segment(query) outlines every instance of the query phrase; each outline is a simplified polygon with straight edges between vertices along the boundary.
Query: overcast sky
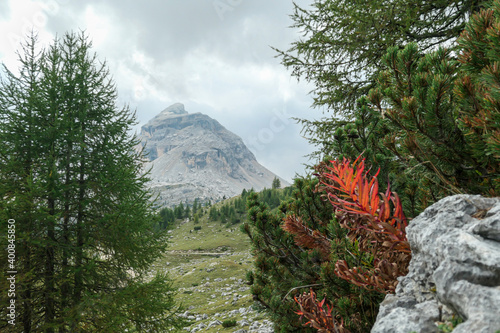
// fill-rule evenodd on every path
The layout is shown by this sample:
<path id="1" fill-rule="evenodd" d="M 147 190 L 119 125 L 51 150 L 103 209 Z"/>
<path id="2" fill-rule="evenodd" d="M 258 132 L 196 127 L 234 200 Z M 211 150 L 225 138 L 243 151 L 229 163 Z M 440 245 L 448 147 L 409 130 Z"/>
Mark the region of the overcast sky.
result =
<path id="1" fill-rule="evenodd" d="M 298 83 L 280 63 L 270 46 L 286 50 L 293 41 L 299 38 L 299 31 L 290 28 L 293 5 L 291 0 L 127 0 L 86 1 L 68 0 L 0 0 L 0 61 L 13 70 L 18 67 L 15 53 L 19 48 L 19 43 L 33 29 L 38 32 L 41 42 L 46 45 L 63 32 L 84 30 L 93 42 L 94 50 L 100 59 L 106 60 L 117 85 L 120 102 L 127 103 L 136 110 L 139 123 L 138 128 L 171 104 L 181 102 L 189 113 L 202 112 L 219 121 L 222 125 L 242 138 L 261 164 L 289 181 L 297 174 L 304 174 L 305 156 L 314 150 L 300 134 L 300 127 L 290 117 L 309 118 L 321 118 L 321 112 L 310 108 L 312 100 L 308 92 L 313 88 L 302 82 Z M 313 0 L 294 0 L 300 7 L 307 7 Z"/>

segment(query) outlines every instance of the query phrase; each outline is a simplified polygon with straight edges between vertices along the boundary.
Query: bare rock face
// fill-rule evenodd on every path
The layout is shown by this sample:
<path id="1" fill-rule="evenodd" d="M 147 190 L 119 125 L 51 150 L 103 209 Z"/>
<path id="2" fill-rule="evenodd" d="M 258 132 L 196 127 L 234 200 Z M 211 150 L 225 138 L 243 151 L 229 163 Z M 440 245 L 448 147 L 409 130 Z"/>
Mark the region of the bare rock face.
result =
<path id="1" fill-rule="evenodd" d="M 380 333 L 441 332 L 438 328 L 438 323 L 450 320 L 453 314 L 458 314 L 464 321 L 453 330 L 454 333 L 494 333 L 500 330 L 500 198 L 486 198 L 470 195 L 456 195 L 444 199 L 427 208 L 423 213 L 413 220 L 407 230 L 407 235 L 412 251 L 412 258 L 407 276 L 401 277 L 395 295 L 387 295 L 381 305 L 377 320 L 371 332 Z"/>
<path id="2" fill-rule="evenodd" d="M 224 197 L 228 198 L 240 194 L 243 189 L 254 189 L 258 191 L 265 187 L 270 188 L 273 180 L 277 176 L 259 164 L 254 156 L 239 137 L 226 129 L 218 122 L 206 115 L 199 113 L 190 114 L 185 110 L 184 105 L 177 103 L 167 108 L 141 128 L 141 141 L 147 157 L 151 161 L 146 164 L 146 169 L 151 168 L 151 187 L 159 196 L 159 203 L 166 206 L 178 205 L 181 201 L 191 203 L 197 198 L 202 202 L 211 201 L 218 201 Z M 286 181 L 280 179 L 282 185 L 287 185 Z"/>

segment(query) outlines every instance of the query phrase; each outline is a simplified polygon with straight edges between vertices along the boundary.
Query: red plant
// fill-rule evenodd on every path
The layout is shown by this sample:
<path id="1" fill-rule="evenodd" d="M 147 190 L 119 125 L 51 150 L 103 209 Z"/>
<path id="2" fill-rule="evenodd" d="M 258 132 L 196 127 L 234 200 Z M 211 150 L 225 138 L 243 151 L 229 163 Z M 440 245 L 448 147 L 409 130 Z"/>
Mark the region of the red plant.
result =
<path id="1" fill-rule="evenodd" d="M 380 193 L 377 177 L 378 172 L 369 180 L 364 160 L 359 157 L 352 163 L 346 159 L 340 161 L 330 161 L 330 166 L 323 162 L 317 167 L 318 175 L 321 185 L 319 190 L 326 192 L 329 201 L 335 208 L 340 225 L 349 230 L 348 237 L 358 245 L 360 251 L 371 254 L 372 261 L 359 267 L 350 268 L 346 260 L 338 260 L 335 265 L 335 274 L 340 277 L 366 289 L 387 293 L 395 292 L 398 277 L 407 274 L 411 253 L 405 230 L 407 225 L 407 220 L 404 214 L 399 197 L 388 188 L 385 193 Z M 322 254 L 323 260 L 328 261 L 330 253 L 331 241 L 322 233 L 306 226 L 298 217 L 292 215 L 285 218 L 281 228 L 292 234 L 297 245 L 305 248 L 316 249 Z"/>
<path id="2" fill-rule="evenodd" d="M 328 261 L 330 256 L 331 248 L 331 240 L 329 239 L 323 234 L 317 230 L 313 230 L 305 225 L 300 218 L 294 215 L 289 215 L 284 219 L 284 223 L 282 225 L 282 229 L 286 231 L 294 236 L 295 243 L 299 246 L 305 248 L 313 249 L 317 249 L 321 254 L 323 260 Z"/>
<path id="3" fill-rule="evenodd" d="M 325 304 L 326 298 L 319 302 L 313 290 L 311 289 L 309 293 L 304 292 L 300 297 L 294 297 L 295 302 L 299 305 L 300 311 L 295 312 L 299 315 L 309 320 L 303 326 L 309 326 L 317 329 L 319 333 L 350 333 L 350 331 L 344 328 L 342 319 L 338 322 L 332 315 L 332 309 L 328 304 Z"/>
<path id="4" fill-rule="evenodd" d="M 324 191 L 330 203 L 334 206 L 336 215 L 341 226 L 349 230 L 347 236 L 359 249 L 360 253 L 351 254 L 361 263 L 361 267 L 349 267 L 347 260 L 338 260 L 335 264 L 335 275 L 367 290 L 374 290 L 384 293 L 393 293 L 398 283 L 397 278 L 407 274 L 411 253 L 405 230 L 408 223 L 403 211 L 399 197 L 388 188 L 385 193 L 379 193 L 378 172 L 370 179 L 363 160 L 359 157 L 352 163 L 346 159 L 340 161 L 330 161 L 330 166 L 323 162 L 316 167 L 320 183 L 317 191 Z M 343 321 L 338 322 L 331 314 L 332 310 L 327 304 L 325 309 L 325 300 L 319 302 L 312 290 L 295 299 L 300 307 L 299 315 L 309 320 L 305 325 L 316 328 L 320 332 L 349 332 L 343 325 Z M 283 221 L 282 228 L 293 236 L 296 244 L 300 247 L 317 250 L 322 256 L 322 260 L 327 262 L 331 260 L 331 252 L 332 240 L 318 230 L 311 229 L 298 217 L 289 214 Z M 367 254 L 371 255 L 369 260 L 365 261 Z"/>
<path id="5" fill-rule="evenodd" d="M 373 260 L 373 266 L 356 267 L 350 268 L 345 260 L 336 261 L 336 275 L 366 289 L 373 289 L 385 293 L 393 292 L 397 284 L 397 277 L 406 274 L 411 255 L 409 244 L 406 237 L 407 220 L 403 212 L 400 200 L 396 193 L 390 192 L 390 185 L 384 194 L 379 192 L 379 187 L 377 178 L 378 172 L 369 180 L 364 161 L 359 157 L 352 163 L 346 159 L 340 161 L 330 161 L 331 165 L 321 164 L 318 169 L 320 182 L 330 202 L 336 209 L 336 214 L 340 224 L 349 230 L 348 236 L 353 242 L 357 242 L 360 250 L 366 253 L 371 253 Z"/>
<path id="6" fill-rule="evenodd" d="M 359 157 L 351 166 L 350 161 L 345 159 L 341 162 L 331 161 L 332 166 L 324 166 L 328 171 L 321 174 L 321 183 L 325 186 L 330 202 L 338 211 L 348 213 L 351 218 L 343 219 L 341 224 L 352 231 L 367 232 L 380 243 L 389 242 L 392 248 L 399 251 L 410 253 L 410 249 L 406 237 L 405 229 L 407 225 L 407 220 L 403 212 L 400 200 L 396 193 L 392 193 L 389 185 L 385 194 L 379 193 L 379 187 L 377 177 L 379 171 L 368 181 L 365 169 L 364 159 L 360 161 Z M 390 200 L 394 206 L 394 211 L 391 215 Z"/>

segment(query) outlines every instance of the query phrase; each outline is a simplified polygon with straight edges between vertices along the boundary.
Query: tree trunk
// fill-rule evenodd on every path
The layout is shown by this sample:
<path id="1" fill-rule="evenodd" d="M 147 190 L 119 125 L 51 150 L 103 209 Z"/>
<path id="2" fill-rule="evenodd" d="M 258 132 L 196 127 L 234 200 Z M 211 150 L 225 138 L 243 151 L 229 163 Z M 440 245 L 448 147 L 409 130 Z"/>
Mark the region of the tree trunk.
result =
<path id="1" fill-rule="evenodd" d="M 48 202 L 49 214 L 50 218 L 48 222 L 47 231 L 46 257 L 45 272 L 45 321 L 47 327 L 45 331 L 47 333 L 53 333 L 54 331 L 53 326 L 55 318 L 55 302 L 54 297 L 55 293 L 54 276 L 55 272 L 54 267 L 55 267 L 54 260 L 55 227 L 52 218 L 55 214 L 55 202 L 50 193 Z"/>

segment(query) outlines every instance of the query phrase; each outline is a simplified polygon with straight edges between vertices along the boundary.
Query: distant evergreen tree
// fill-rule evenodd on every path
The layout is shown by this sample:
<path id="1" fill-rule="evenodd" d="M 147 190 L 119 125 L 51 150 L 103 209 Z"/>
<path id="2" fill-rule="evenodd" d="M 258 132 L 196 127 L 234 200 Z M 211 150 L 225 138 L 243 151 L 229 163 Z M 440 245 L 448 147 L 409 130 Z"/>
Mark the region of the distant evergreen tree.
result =
<path id="1" fill-rule="evenodd" d="M 219 214 L 217 208 L 215 206 L 211 206 L 209 210 L 209 219 L 212 221 L 217 221 L 219 217 Z"/>
<path id="2" fill-rule="evenodd" d="M 184 206 L 182 202 L 180 202 L 180 204 L 174 208 L 175 216 L 177 219 L 181 219 L 184 218 L 185 214 L 185 211 Z"/>
<path id="3" fill-rule="evenodd" d="M 192 210 L 192 214 L 195 215 L 200 207 L 198 202 L 198 198 L 196 198 L 193 204 Z"/>
<path id="4" fill-rule="evenodd" d="M 246 209 L 246 198 L 240 197 L 235 200 L 235 206 L 236 212 L 240 215 L 245 213 Z"/>
<path id="5" fill-rule="evenodd" d="M 273 180 L 272 185 L 272 189 L 276 189 L 281 188 L 281 183 L 280 181 L 276 176 Z"/>
<path id="6" fill-rule="evenodd" d="M 230 224 L 236 224 L 240 221 L 239 220 L 237 217 L 236 211 L 234 206 L 231 206 L 228 212 L 228 214 L 227 218 Z"/>
<path id="7" fill-rule="evenodd" d="M 161 221 L 160 222 L 160 227 L 161 229 L 165 229 L 172 225 L 175 221 L 175 215 L 173 210 L 167 207 L 166 207 L 160 210 L 160 212 Z"/>

